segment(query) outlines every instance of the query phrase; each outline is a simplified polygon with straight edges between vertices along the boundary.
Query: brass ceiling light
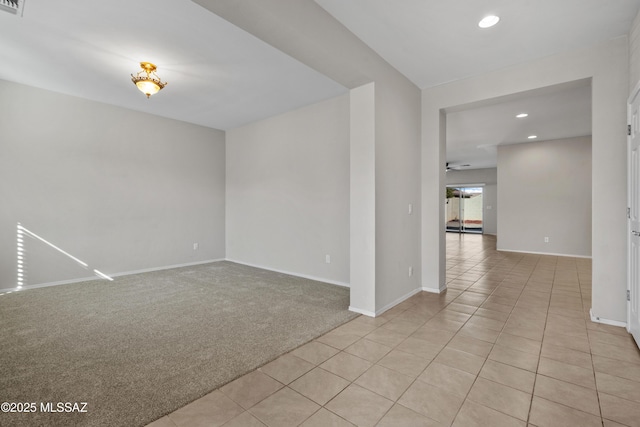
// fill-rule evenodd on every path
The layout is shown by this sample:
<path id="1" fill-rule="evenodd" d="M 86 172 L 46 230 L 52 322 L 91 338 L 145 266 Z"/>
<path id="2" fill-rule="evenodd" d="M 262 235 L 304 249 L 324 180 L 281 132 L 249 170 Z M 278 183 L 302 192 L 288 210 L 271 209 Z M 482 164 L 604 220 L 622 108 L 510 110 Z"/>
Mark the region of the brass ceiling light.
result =
<path id="1" fill-rule="evenodd" d="M 162 82 L 160 78 L 156 73 L 156 66 L 149 62 L 141 62 L 140 65 L 142 69 L 135 75 L 131 74 L 132 81 L 138 88 L 142 92 L 149 98 L 152 95 L 156 93 L 166 86 L 167 82 Z"/>

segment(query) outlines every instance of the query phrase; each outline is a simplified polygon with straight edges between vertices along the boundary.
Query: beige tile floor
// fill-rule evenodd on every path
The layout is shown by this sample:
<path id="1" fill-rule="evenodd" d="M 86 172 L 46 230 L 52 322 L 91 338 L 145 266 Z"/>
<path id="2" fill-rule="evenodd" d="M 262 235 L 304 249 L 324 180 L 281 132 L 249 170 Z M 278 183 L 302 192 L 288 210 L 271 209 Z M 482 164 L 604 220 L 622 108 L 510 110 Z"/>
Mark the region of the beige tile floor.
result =
<path id="1" fill-rule="evenodd" d="M 588 311 L 591 305 L 591 261 L 584 259 L 496 252 L 494 238 L 488 236 L 447 234 L 447 292 L 441 295 L 419 293 L 377 318 L 359 317 L 261 368 L 154 422 L 149 427 L 250 426 L 495 426 L 640 426 L 640 354 L 630 335 L 622 328 L 593 323 L 589 320 Z"/>

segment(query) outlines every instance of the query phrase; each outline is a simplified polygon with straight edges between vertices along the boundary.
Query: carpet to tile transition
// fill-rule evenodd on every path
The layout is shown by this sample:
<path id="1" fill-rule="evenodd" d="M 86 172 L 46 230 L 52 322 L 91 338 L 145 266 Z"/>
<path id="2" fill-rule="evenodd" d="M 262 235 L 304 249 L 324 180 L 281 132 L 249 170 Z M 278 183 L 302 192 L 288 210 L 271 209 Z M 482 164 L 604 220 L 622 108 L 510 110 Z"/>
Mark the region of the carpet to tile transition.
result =
<path id="1" fill-rule="evenodd" d="M 349 289 L 227 262 L 216 263 L 120 277 L 113 282 L 94 281 L 29 290 L 0 296 L 0 402 L 35 403 L 37 411 L 33 413 L 0 413 L 0 426 L 142 426 L 182 406 L 355 317 L 348 309 Z M 58 403 L 86 403 L 86 412 L 41 412 L 57 408 Z"/>

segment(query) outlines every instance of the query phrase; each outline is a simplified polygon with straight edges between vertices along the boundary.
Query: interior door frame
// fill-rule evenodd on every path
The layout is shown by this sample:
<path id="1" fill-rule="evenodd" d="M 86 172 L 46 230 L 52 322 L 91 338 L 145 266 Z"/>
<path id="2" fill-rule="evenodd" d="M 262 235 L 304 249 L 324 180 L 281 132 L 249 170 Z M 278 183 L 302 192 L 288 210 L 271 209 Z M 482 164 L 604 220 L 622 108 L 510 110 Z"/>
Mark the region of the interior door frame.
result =
<path id="1" fill-rule="evenodd" d="M 627 321 L 627 331 L 634 337 L 636 344 L 640 346 L 640 331 L 632 331 L 632 303 L 635 298 L 640 304 L 640 292 L 633 292 L 632 281 L 635 276 L 632 272 L 633 267 L 632 234 L 632 221 L 631 214 L 633 195 L 632 156 L 631 157 L 633 135 L 640 132 L 640 117 L 636 116 L 635 121 L 632 107 L 637 98 L 640 98 L 640 81 L 638 81 L 627 102 L 627 122 L 629 130 L 627 140 L 627 204 L 628 208 L 627 221 Z M 640 184 L 636 182 L 636 190 L 640 193 Z M 640 198 L 640 194 L 635 196 Z"/>
<path id="2" fill-rule="evenodd" d="M 461 204 L 458 199 L 458 226 L 456 231 L 452 226 L 450 229 L 447 212 L 445 215 L 445 232 L 454 232 L 460 234 L 462 233 L 462 226 L 461 228 L 462 221 Z M 457 199 L 461 198 L 459 193 L 457 197 L 447 198 L 447 202 L 445 204 L 445 208 L 449 204 L 449 200 Z M 454 185 L 446 185 L 446 188 L 454 190 L 458 189 L 458 186 Z"/>

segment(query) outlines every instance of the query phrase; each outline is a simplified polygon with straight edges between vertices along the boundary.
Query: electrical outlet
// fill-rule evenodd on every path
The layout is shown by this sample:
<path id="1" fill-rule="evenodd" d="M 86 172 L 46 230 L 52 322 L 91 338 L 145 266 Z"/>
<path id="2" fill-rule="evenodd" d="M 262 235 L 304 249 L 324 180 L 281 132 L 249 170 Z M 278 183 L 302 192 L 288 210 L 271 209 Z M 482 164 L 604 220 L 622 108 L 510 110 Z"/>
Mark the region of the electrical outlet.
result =
<path id="1" fill-rule="evenodd" d="M 545 243 L 549 243 L 549 237 L 544 237 L 544 241 Z"/>
<path id="2" fill-rule="evenodd" d="M 413 211 L 413 205 L 410 203 L 408 206 L 408 214 L 411 215 Z"/>
<path id="3" fill-rule="evenodd" d="M 413 268 L 411 265 L 408 270 L 408 276 L 411 277 L 413 276 Z"/>
<path id="4" fill-rule="evenodd" d="M 193 243 L 193 250 L 198 250 L 199 246 L 199 244 L 197 243 Z"/>
<path id="5" fill-rule="evenodd" d="M 325 255 L 325 261 L 327 264 L 331 263 L 331 259 L 330 255 L 326 254 L 328 255 Z"/>

